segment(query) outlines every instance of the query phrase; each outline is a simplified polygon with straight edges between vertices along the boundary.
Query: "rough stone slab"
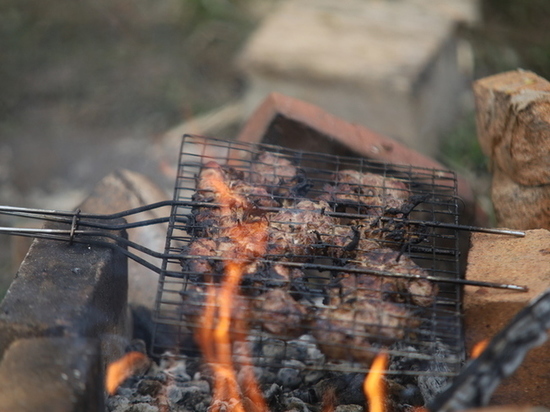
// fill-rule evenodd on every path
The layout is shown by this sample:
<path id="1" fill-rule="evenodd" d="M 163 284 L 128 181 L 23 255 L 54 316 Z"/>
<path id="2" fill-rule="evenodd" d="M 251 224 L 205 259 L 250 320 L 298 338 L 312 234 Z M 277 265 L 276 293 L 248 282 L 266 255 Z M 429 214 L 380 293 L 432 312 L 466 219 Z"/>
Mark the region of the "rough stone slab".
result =
<path id="1" fill-rule="evenodd" d="M 550 82 L 531 72 L 522 70 L 515 70 L 480 79 L 474 83 L 478 137 L 484 153 L 491 158 L 491 162 L 516 182 L 527 186 L 550 185 L 550 114 Z"/>
<path id="2" fill-rule="evenodd" d="M 109 247 L 103 247 L 41 239 L 35 239 L 15 278 L 0 305 L 0 355 L 15 340 L 26 337 L 58 336 L 99 337 L 103 334 L 118 334 L 124 336 L 130 336 L 130 321 L 127 314 L 127 262 L 125 256 Z M 67 225 L 48 223 L 46 227 L 68 229 Z M 111 222 L 122 223 L 121 219 Z"/>
<path id="3" fill-rule="evenodd" d="M 509 176 L 496 165 L 493 169 L 493 175 L 491 189 L 491 198 L 494 206 L 495 216 L 499 226 L 514 229 L 540 229 L 538 228 L 550 229 L 550 184 L 546 185 L 525 186 L 514 180 L 513 176 Z"/>
<path id="4" fill-rule="evenodd" d="M 111 214 L 167 200 L 169 196 L 157 185 L 148 178 L 141 174 L 127 170 L 120 170 L 110 174 L 101 180 L 82 204 L 81 209 L 92 213 Z M 135 306 L 143 306 L 152 310 L 154 306 L 158 285 L 159 274 L 130 259 L 128 263 L 128 302 Z M 167 224 L 157 224 L 132 229 L 128 231 L 128 239 L 131 241 L 158 252 L 162 252 L 165 246 L 167 231 Z M 125 217 L 128 223 L 170 216 L 170 207 L 164 207 Z M 161 265 L 161 260 L 132 249 L 135 254 L 158 267 Z"/>
<path id="5" fill-rule="evenodd" d="M 476 233 L 472 233 L 472 246 L 469 253 L 466 275 L 468 279 L 524 285 L 529 287 L 529 292 L 525 293 L 506 290 L 475 287 L 469 286 L 465 288 L 464 307 L 466 343 L 469 351 L 476 342 L 490 338 L 503 328 L 527 303 L 548 288 L 550 284 L 550 232 L 546 230 L 528 230 L 524 238 Z M 491 403 L 497 405 L 550 405 L 550 394 L 547 390 L 550 385 L 550 377 L 548 359 L 550 359 L 550 341 L 530 352 L 521 366 L 514 375 L 506 380 L 495 392 Z"/>
<path id="6" fill-rule="evenodd" d="M 349 121 L 356 122 L 401 141 L 415 149 L 429 155 L 438 154 L 438 134 L 449 126 L 458 109 L 457 95 L 465 89 L 464 75 L 458 69 L 455 30 L 455 21 L 429 8 L 406 1 L 318 0 L 285 1 L 278 10 L 267 17 L 251 37 L 238 60 L 238 64 L 250 83 L 244 99 L 249 113 L 271 92 L 278 92 L 307 101 Z M 290 41 L 280 41 L 290 36 Z"/>
<path id="7" fill-rule="evenodd" d="M 276 144 L 294 149 L 341 155 L 355 156 L 359 155 L 367 158 L 385 162 L 437 169 L 446 169 L 443 165 L 429 157 L 390 138 L 375 132 L 366 127 L 348 122 L 310 103 L 278 93 L 271 93 L 248 119 L 236 139 L 243 142 Z M 458 194 L 466 206 L 463 212 L 464 223 L 487 227 L 488 217 L 476 203 L 472 189 L 468 181 L 459 175 L 457 178 Z"/>
<path id="8" fill-rule="evenodd" d="M 0 412 L 39 412 L 43 411 L 70 412 L 92 412 L 103 411 L 104 403 L 103 374 L 98 340 L 78 338 L 37 338 L 35 339 L 20 339 L 13 343 L 5 353 L 0 368 Z"/>

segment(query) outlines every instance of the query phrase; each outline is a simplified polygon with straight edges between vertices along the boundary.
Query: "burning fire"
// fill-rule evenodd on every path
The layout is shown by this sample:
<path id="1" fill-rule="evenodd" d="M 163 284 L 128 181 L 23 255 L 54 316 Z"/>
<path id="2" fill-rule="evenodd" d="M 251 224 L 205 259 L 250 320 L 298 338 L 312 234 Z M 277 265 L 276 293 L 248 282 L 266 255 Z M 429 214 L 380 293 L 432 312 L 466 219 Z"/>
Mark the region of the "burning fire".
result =
<path id="1" fill-rule="evenodd" d="M 471 351 L 471 358 L 474 359 L 478 357 L 485 349 L 489 343 L 490 341 L 489 339 L 485 339 L 475 344 Z"/>
<path id="2" fill-rule="evenodd" d="M 213 397 L 214 401 L 229 402 L 236 402 L 232 409 L 236 412 L 244 412 L 243 401 L 231 356 L 234 337 L 231 332 L 236 320 L 232 318 L 233 308 L 233 302 L 238 294 L 238 290 L 242 275 L 246 264 L 245 260 L 252 260 L 261 256 L 265 253 L 267 241 L 267 222 L 260 220 L 255 221 L 245 221 L 235 226 L 228 231 L 228 236 L 233 244 L 233 249 L 225 266 L 225 277 L 219 286 L 211 283 L 207 290 L 207 300 L 202 319 L 204 324 L 199 330 L 196 337 L 205 359 L 213 367 L 214 379 Z M 229 213 L 231 208 L 240 207 L 245 208 L 249 207 L 245 199 L 233 193 L 224 181 L 221 174 L 209 171 L 208 185 L 212 187 L 224 212 Z M 268 411 L 264 400 L 251 368 L 243 367 L 244 375 L 244 385 L 247 395 L 259 411 Z M 244 329 L 242 325 L 238 325 L 240 332 Z"/>
<path id="3" fill-rule="evenodd" d="M 121 358 L 107 365 L 105 387 L 109 395 L 114 395 L 119 385 L 128 378 L 149 365 L 149 358 L 143 353 L 134 351 L 126 354 Z"/>
<path id="4" fill-rule="evenodd" d="M 385 410 L 386 388 L 384 380 L 384 371 L 386 370 L 388 362 L 388 355 L 384 350 L 377 355 L 372 364 L 369 372 L 364 382 L 363 389 L 369 405 L 369 412 L 384 412 Z"/>

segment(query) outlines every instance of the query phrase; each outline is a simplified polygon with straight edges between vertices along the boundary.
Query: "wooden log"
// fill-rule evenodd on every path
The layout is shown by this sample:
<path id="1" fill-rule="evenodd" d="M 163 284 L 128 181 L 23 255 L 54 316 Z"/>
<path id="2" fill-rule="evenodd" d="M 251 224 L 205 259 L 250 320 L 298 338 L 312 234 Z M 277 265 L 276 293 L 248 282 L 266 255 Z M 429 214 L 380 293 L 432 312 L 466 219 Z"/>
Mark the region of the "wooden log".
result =
<path id="1" fill-rule="evenodd" d="M 535 228 L 550 228 L 550 82 L 529 71 L 517 70 L 483 78 L 474 83 L 478 139 L 485 154 L 490 157 L 490 164 L 495 176 L 493 180 L 492 198 L 499 226 L 524 229 Z"/>

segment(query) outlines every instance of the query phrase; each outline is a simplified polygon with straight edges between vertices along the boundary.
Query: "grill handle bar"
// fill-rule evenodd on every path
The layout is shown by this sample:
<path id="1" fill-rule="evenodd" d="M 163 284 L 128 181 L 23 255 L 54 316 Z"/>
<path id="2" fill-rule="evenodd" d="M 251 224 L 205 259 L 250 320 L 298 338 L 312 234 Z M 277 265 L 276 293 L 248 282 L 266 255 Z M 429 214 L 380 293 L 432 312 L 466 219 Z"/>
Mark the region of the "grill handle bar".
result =
<path id="1" fill-rule="evenodd" d="M 159 223 L 165 223 L 170 221 L 170 217 L 165 217 L 140 221 L 123 225 L 102 224 L 98 222 L 85 222 L 81 219 L 95 219 L 108 220 L 120 218 L 159 208 L 168 206 L 175 207 L 216 207 L 221 205 L 208 203 L 189 201 L 181 201 L 168 200 L 150 204 L 120 212 L 111 214 L 103 214 L 83 213 L 79 211 L 64 211 L 32 208 L 28 208 L 8 206 L 0 206 L 0 214 L 38 219 L 66 223 L 71 223 L 75 215 L 78 220 L 78 224 L 82 226 L 112 230 L 116 230 L 129 229 Z M 525 237 L 525 232 L 517 230 L 504 229 L 500 228 L 485 228 L 465 225 L 428 221 L 419 221 L 415 220 L 381 217 L 381 220 L 386 220 L 403 221 L 410 224 L 415 224 L 449 229 L 464 230 L 478 232 Z M 344 214 L 336 212 L 332 213 L 328 212 L 327 214 L 332 216 L 345 215 L 345 217 L 355 217 L 360 218 L 364 216 L 360 215 Z M 278 208 L 261 208 L 267 212 L 272 210 L 278 212 Z M 186 218 L 181 218 L 175 217 L 175 221 L 182 222 L 186 222 Z"/>
<path id="2" fill-rule="evenodd" d="M 134 261 L 159 274 L 163 271 L 161 268 L 132 252 L 127 248 L 132 248 L 143 253 L 155 258 L 162 259 L 167 256 L 166 254 L 155 251 L 117 235 L 107 232 L 101 231 L 79 230 L 50 229 L 20 228 L 0 227 L 0 234 L 6 234 L 51 240 L 84 244 L 115 249 Z M 100 238 L 107 238 L 113 241 L 103 240 Z"/>
<path id="3" fill-rule="evenodd" d="M 55 229 L 45 229 L 0 227 L 0 233 L 30 237 L 87 244 L 116 249 L 128 257 L 157 273 L 163 272 L 163 270 L 127 249 L 133 248 L 152 257 L 160 259 L 175 259 L 186 258 L 190 256 L 157 252 L 115 234 L 102 231 Z M 411 279 L 425 279 L 433 281 L 464 285 L 504 289 L 526 292 L 528 288 L 524 286 L 489 282 L 465 279 L 445 278 L 433 276 L 425 276 L 403 273 L 391 272 L 365 268 L 346 268 L 347 272 L 368 273 L 378 276 L 389 277 L 399 277 Z M 293 266 L 307 269 L 328 270 L 335 270 L 339 268 L 333 266 L 316 264 L 285 262 L 285 266 Z M 113 241 L 100 240 L 101 237 L 110 239 Z M 178 274 L 170 272 L 171 277 Z"/>
<path id="4" fill-rule="evenodd" d="M 110 220 L 125 217 L 168 206 L 177 207 L 186 207 L 203 204 L 195 202 L 166 200 L 154 203 L 112 214 L 102 214 L 84 213 L 79 210 L 73 211 L 68 211 L 8 206 L 0 206 L 0 214 L 62 223 L 67 223 L 71 224 L 76 217 L 78 225 L 83 226 L 101 229 L 112 230 L 119 230 L 135 228 L 160 223 L 165 223 L 171 221 L 169 216 L 118 225 L 108 224 L 104 224 L 97 222 L 87 222 L 82 219 Z M 187 222 L 186 218 L 175 218 L 175 222 Z"/>
<path id="5" fill-rule="evenodd" d="M 0 206 L 0 214 L 38 219 L 66 223 L 70 223 L 76 215 L 79 220 L 79 225 L 88 227 L 92 227 L 110 230 L 119 230 L 150 225 L 152 224 L 169 222 L 171 217 L 165 217 L 147 220 L 124 225 L 103 225 L 97 222 L 90 223 L 82 221 L 82 219 L 93 219 L 108 220 L 120 218 L 159 208 L 168 206 L 175 207 L 217 207 L 222 206 L 217 204 L 203 202 L 167 200 L 150 204 L 120 212 L 111 214 L 103 214 L 83 213 L 79 211 L 66 211 L 6 206 Z M 412 224 L 451 229 L 524 237 L 526 233 L 523 231 L 499 228 L 485 228 L 473 226 L 430 221 L 421 221 L 408 219 L 390 218 L 381 216 L 380 219 L 385 220 L 401 221 Z M 328 215 L 336 217 L 340 216 L 362 218 L 364 215 L 333 212 L 326 212 Z M 279 208 L 260 208 L 266 212 L 278 212 Z M 185 222 L 188 220 L 175 217 L 176 221 L 181 221 Z"/>

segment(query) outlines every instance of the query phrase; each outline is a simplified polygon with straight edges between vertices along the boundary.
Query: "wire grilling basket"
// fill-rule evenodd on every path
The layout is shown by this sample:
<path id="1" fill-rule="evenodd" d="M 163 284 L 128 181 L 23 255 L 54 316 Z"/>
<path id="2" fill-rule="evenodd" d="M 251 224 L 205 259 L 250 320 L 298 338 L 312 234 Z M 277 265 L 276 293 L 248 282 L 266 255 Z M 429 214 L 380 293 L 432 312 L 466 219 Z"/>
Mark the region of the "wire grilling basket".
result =
<path id="1" fill-rule="evenodd" d="M 155 329 L 152 351 L 156 356 L 169 352 L 195 359 L 205 355 L 205 339 L 215 338 L 221 324 L 226 320 L 232 361 L 237 365 L 253 365 L 264 370 L 265 380 L 278 369 L 293 368 L 304 372 L 313 381 L 316 372 L 366 373 L 374 355 L 384 349 L 391 358 L 387 373 L 396 376 L 413 376 L 418 385 L 436 376 L 449 377 L 458 373 L 464 358 L 461 311 L 461 284 L 517 289 L 521 287 L 460 279 L 459 267 L 458 231 L 462 229 L 520 235 L 512 231 L 459 226 L 456 178 L 453 172 L 374 162 L 364 159 L 291 150 L 269 145 L 256 145 L 187 135 L 183 138 L 173 200 L 109 215 L 0 206 L 0 213 L 64 223 L 65 227 L 40 229 L 0 228 L 0 232 L 111 247 L 117 249 L 160 275 L 155 311 Z M 168 222 L 165 253 L 153 251 L 112 232 Z M 110 221 L 168 205 L 172 208 L 169 216 L 127 224 Z M 162 260 L 160 267 L 142 258 L 144 253 Z"/>
<path id="2" fill-rule="evenodd" d="M 215 322 L 207 325 L 206 312 L 220 309 L 210 295 L 223 287 L 230 262 L 239 261 L 241 271 L 238 289 L 232 297 L 231 332 L 234 340 L 234 362 L 239 362 L 238 342 L 247 341 L 250 348 L 245 362 L 268 368 L 282 368 L 297 359 L 301 368 L 348 372 L 366 372 L 374 355 L 384 347 L 395 360 L 388 373 L 453 375 L 459 371 L 464 355 L 460 307 L 461 296 L 458 261 L 458 209 L 455 176 L 453 172 L 379 163 L 362 159 L 296 151 L 268 145 L 256 145 L 186 136 L 183 141 L 178 173 L 156 308 L 156 337 L 153 350 L 158 354 L 175 349 L 162 342 L 177 342 L 176 347 L 189 355 L 200 355 L 200 349 L 189 342 L 205 328 L 214 328 Z M 317 356 L 296 355 L 305 347 Z M 251 238 L 236 241 L 237 234 Z"/>

